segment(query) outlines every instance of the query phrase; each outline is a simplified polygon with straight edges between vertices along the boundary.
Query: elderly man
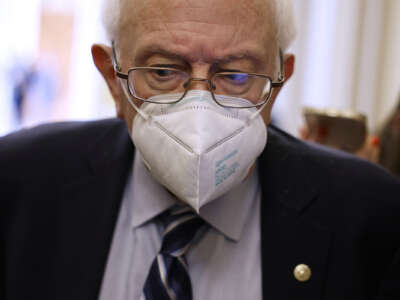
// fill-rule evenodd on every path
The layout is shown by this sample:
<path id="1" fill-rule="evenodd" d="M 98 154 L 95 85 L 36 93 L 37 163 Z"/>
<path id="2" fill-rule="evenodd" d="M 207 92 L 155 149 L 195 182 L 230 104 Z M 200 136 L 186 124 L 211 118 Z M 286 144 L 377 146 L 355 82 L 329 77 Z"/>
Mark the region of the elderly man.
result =
<path id="1" fill-rule="evenodd" d="M 115 101 L 118 117 L 124 121 L 112 120 L 46 125 L 7 136 L 0 141 L 1 230 L 0 235 L 0 299 L 99 299 L 104 300 L 159 299 L 400 299 L 400 183 L 386 172 L 350 155 L 306 144 L 268 125 L 272 106 L 281 87 L 293 72 L 294 57 L 284 53 L 293 36 L 287 2 L 280 0 L 216 0 L 212 1 L 110 0 L 105 13 L 110 45 L 93 45 L 92 52 L 95 64 L 103 76 Z"/>

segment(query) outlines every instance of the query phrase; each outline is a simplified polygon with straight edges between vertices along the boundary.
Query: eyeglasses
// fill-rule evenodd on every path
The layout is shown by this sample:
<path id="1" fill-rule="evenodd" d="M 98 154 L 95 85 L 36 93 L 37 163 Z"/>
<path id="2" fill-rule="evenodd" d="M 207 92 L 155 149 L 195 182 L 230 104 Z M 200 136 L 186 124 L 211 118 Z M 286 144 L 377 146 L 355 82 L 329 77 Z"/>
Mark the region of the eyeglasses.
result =
<path id="1" fill-rule="evenodd" d="M 238 71 L 232 72 L 218 72 L 213 74 L 209 79 L 197 78 L 191 77 L 189 73 L 175 68 L 159 67 L 134 67 L 129 69 L 127 73 L 123 73 L 117 61 L 114 43 L 112 41 L 113 64 L 115 72 L 118 77 L 127 81 L 127 87 L 131 96 L 144 102 L 148 102 L 160 104 L 171 104 L 176 103 L 183 99 L 188 91 L 192 82 L 205 82 L 208 86 L 210 92 L 215 102 L 221 106 L 231 108 L 245 108 L 258 107 L 266 103 L 270 98 L 272 94 L 273 88 L 278 88 L 282 86 L 284 82 L 284 71 L 282 50 L 279 51 L 280 57 L 280 70 L 278 81 L 273 81 L 268 75 L 255 73 L 250 73 Z"/>

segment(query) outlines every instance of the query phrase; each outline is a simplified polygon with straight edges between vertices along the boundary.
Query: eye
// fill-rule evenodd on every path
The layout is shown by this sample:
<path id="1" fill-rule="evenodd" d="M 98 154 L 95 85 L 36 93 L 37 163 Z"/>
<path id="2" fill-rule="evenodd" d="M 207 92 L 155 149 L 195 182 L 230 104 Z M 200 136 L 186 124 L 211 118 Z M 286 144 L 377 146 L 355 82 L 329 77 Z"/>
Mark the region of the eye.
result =
<path id="1" fill-rule="evenodd" d="M 235 73 L 233 74 L 229 74 L 225 75 L 225 78 L 233 84 L 238 85 L 240 85 L 248 83 L 249 79 L 249 75 L 248 74 L 240 73 Z"/>
<path id="2" fill-rule="evenodd" d="M 158 79 L 168 79 L 172 77 L 177 75 L 177 72 L 173 70 L 161 69 L 155 69 L 150 71 L 152 75 L 153 76 Z"/>
<path id="3" fill-rule="evenodd" d="M 161 69 L 150 69 L 148 70 L 149 80 L 154 80 L 158 82 L 166 82 L 178 80 L 182 76 L 180 71 L 176 70 L 169 69 L 165 69 L 159 68 Z"/>
<path id="4" fill-rule="evenodd" d="M 162 69 L 158 70 L 154 70 L 154 72 L 157 76 L 161 77 L 165 77 L 173 75 L 174 71 L 169 70 L 165 70 Z"/>

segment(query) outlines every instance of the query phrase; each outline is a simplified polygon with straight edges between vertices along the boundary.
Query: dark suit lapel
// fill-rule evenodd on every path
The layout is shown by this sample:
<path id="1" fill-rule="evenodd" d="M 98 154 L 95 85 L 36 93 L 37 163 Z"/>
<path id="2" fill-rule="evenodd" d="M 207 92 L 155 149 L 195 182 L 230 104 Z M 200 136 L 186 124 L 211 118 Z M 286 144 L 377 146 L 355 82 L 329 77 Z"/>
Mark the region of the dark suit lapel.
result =
<path id="1" fill-rule="evenodd" d="M 90 145 L 88 154 L 90 170 L 86 176 L 82 177 L 71 183 L 67 183 L 59 190 L 58 213 L 57 223 L 59 235 L 54 260 L 55 287 L 54 291 L 61 294 L 55 295 L 54 299 L 97 299 L 112 239 L 114 229 L 127 176 L 132 164 L 133 148 L 126 130 L 120 126 L 114 127 L 100 138 L 96 144 Z"/>
<path id="2" fill-rule="evenodd" d="M 269 130 L 268 145 L 259 160 L 260 181 L 262 189 L 261 218 L 262 252 L 263 299 L 321 299 L 325 277 L 328 256 L 331 240 L 331 235 L 329 231 L 303 217 L 304 212 L 318 197 L 318 179 L 314 177 L 312 166 L 297 148 L 290 150 L 294 145 L 286 144 L 287 138 L 278 137 L 283 133 L 278 133 L 274 130 Z M 305 264 L 310 267 L 312 274 L 310 280 L 303 282 L 298 281 L 294 275 L 294 268 L 300 264 Z"/>

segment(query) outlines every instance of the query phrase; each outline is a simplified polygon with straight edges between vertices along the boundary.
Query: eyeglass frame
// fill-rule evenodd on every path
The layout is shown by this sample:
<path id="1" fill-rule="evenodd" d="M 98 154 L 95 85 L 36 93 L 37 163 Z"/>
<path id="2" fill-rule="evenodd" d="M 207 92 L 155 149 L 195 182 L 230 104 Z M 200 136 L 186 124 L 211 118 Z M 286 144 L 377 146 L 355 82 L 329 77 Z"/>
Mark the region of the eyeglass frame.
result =
<path id="1" fill-rule="evenodd" d="M 121 68 L 118 63 L 115 48 L 115 43 L 116 42 L 112 41 L 112 62 L 114 70 L 117 76 L 122 79 L 126 80 L 128 90 L 131 96 L 141 101 L 146 102 L 158 104 L 173 104 L 177 103 L 183 99 L 186 95 L 189 90 L 190 83 L 193 81 L 202 81 L 207 83 L 210 92 L 214 101 L 219 105 L 223 107 L 232 108 L 248 108 L 259 107 L 263 105 L 269 101 L 273 93 L 273 89 L 282 87 L 285 81 L 285 73 L 283 57 L 283 53 L 281 49 L 279 49 L 280 67 L 280 72 L 278 77 L 278 81 L 274 81 L 269 75 L 259 73 L 237 72 L 217 72 L 213 74 L 209 79 L 203 78 L 199 78 L 191 77 L 189 73 L 183 72 L 189 75 L 189 77 L 187 81 L 182 84 L 185 90 L 181 97 L 177 100 L 172 102 L 164 103 L 157 102 L 146 99 L 144 99 L 134 95 L 133 94 L 129 85 L 129 73 L 133 71 L 143 69 L 152 70 L 166 70 L 175 71 L 178 69 L 165 67 L 133 67 L 128 69 L 127 73 L 123 73 Z M 250 106 L 242 107 L 230 106 L 222 104 L 216 99 L 213 90 L 216 88 L 213 85 L 213 79 L 216 75 L 227 74 L 242 74 L 247 74 L 251 76 L 256 76 L 263 77 L 269 80 L 271 84 L 271 88 L 268 94 L 265 98 L 261 103 Z"/>

